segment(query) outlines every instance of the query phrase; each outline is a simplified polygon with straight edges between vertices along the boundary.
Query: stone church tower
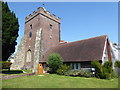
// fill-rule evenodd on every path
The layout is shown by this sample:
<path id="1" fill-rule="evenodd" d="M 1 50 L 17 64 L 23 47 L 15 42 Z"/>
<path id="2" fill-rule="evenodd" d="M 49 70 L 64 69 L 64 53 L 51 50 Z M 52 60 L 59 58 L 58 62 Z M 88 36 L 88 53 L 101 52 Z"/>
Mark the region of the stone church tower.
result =
<path id="1" fill-rule="evenodd" d="M 19 47 L 18 45 L 18 50 L 14 57 L 15 62 L 13 63 L 11 68 L 14 69 L 30 69 L 34 72 L 37 72 L 37 67 L 40 60 L 42 56 L 46 53 L 49 48 L 60 43 L 60 18 L 58 18 L 53 14 L 51 15 L 49 11 L 46 11 L 44 7 L 39 7 L 39 8 L 27 17 L 26 16 L 25 23 L 25 28 L 24 35 L 21 41 Z"/>

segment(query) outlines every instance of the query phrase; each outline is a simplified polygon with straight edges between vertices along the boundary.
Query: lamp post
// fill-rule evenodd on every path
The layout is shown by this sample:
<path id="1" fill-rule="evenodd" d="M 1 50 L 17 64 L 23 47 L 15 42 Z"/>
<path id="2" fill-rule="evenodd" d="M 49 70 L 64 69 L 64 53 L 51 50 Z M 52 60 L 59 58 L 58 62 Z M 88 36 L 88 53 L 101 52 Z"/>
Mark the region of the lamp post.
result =
<path id="1" fill-rule="evenodd" d="M 92 68 L 92 72 L 94 78 L 95 76 L 95 68 Z"/>

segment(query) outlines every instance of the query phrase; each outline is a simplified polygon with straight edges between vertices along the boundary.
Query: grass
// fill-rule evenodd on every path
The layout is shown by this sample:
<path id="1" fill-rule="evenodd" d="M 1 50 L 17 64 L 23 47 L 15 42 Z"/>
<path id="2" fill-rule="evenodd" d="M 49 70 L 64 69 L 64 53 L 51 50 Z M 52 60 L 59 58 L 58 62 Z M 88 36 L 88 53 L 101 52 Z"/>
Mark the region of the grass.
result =
<path id="1" fill-rule="evenodd" d="M 62 76 L 54 74 L 47 74 L 43 76 L 36 75 L 32 76 L 27 76 L 11 79 L 7 80 L 3 80 L 2 83 L 2 87 L 5 88 L 118 88 L 118 79 L 116 78 L 109 80 L 108 80 L 93 78 L 78 77 Z"/>

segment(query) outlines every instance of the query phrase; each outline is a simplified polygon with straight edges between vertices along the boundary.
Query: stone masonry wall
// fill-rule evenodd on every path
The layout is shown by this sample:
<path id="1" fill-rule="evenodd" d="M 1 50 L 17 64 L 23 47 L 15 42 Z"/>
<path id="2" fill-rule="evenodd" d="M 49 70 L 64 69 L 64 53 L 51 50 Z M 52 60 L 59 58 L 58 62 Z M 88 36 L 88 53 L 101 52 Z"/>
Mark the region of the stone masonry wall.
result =
<path id="1" fill-rule="evenodd" d="M 26 36 L 25 34 L 21 40 L 19 47 L 18 45 L 18 50 L 16 54 L 14 56 L 14 62 L 11 66 L 11 69 L 22 69 L 24 67 L 25 55 L 25 46 L 26 40 Z"/>
<path id="2" fill-rule="evenodd" d="M 37 72 L 38 68 L 39 61 L 41 56 L 41 39 L 42 35 L 41 37 L 42 33 L 42 28 L 41 28 L 37 30 L 36 35 L 35 45 L 34 56 L 34 61 L 33 70 L 31 71 L 36 72 Z"/>

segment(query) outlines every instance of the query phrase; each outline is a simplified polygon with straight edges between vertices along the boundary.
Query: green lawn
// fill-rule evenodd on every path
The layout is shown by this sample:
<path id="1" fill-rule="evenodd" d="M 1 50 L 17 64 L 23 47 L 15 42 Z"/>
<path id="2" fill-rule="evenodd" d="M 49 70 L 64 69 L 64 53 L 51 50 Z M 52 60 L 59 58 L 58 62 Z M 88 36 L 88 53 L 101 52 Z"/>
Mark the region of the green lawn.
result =
<path id="1" fill-rule="evenodd" d="M 37 75 L 31 76 L 27 76 L 11 79 L 7 80 L 3 80 L 2 85 L 3 88 L 118 88 L 118 80 L 117 78 L 109 80 L 106 80 L 94 78 L 90 78 L 78 77 L 62 76 L 54 74 L 50 74 L 42 76 Z"/>

